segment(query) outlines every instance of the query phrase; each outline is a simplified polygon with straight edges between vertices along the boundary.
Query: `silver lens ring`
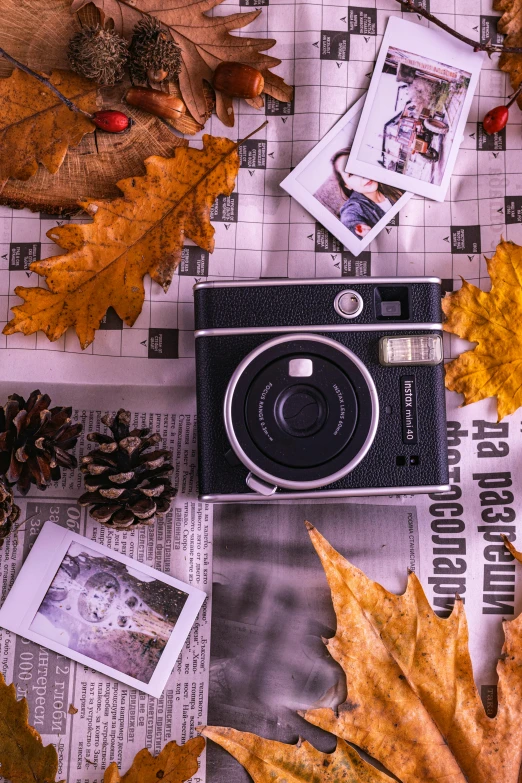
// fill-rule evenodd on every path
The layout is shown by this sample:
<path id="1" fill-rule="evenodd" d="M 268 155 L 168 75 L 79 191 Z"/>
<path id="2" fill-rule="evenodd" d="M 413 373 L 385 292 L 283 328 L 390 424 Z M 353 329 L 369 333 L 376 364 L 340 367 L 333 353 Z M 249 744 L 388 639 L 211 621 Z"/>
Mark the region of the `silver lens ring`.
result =
<path id="1" fill-rule="evenodd" d="M 275 338 L 260 345 L 249 354 L 239 363 L 228 384 L 224 401 L 224 419 L 227 436 L 232 449 L 242 464 L 256 476 L 279 487 L 298 490 L 311 489 L 317 489 L 338 481 L 353 470 L 361 461 L 367 453 L 371 446 L 375 437 L 379 420 L 379 402 L 375 385 L 373 378 L 364 364 L 355 354 L 343 345 L 329 338 L 311 333 L 299 334 L 294 333 Z M 350 359 L 357 367 L 367 384 L 372 406 L 370 427 L 363 445 L 355 456 L 341 469 L 330 475 L 317 480 L 305 481 L 291 481 L 266 472 L 256 465 L 245 452 L 239 442 L 233 425 L 232 410 L 233 397 L 239 380 L 252 361 L 269 349 L 275 346 L 296 340 L 322 343 L 340 352 Z"/>

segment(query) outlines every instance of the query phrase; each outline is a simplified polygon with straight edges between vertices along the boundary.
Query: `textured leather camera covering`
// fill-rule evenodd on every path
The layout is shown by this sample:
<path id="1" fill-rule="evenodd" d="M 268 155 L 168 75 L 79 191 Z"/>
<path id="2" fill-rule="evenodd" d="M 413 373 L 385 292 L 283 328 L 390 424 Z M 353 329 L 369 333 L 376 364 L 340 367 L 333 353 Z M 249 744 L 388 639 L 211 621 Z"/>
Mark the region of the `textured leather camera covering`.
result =
<path id="1" fill-rule="evenodd" d="M 349 278 L 345 278 L 338 284 L 279 285 L 275 282 L 273 286 L 200 288 L 195 291 L 195 329 L 257 326 L 316 325 L 372 323 L 376 321 L 374 306 L 374 292 L 376 285 L 383 288 L 388 287 L 405 286 L 409 288 L 410 312 L 409 322 L 442 323 L 440 285 L 436 283 L 401 283 L 399 277 L 395 283 L 377 284 L 369 279 L 368 283 L 351 283 Z M 349 289 L 361 294 L 364 304 L 363 309 L 359 316 L 348 320 L 339 315 L 333 305 L 336 294 Z"/>
<path id="2" fill-rule="evenodd" d="M 382 332 L 327 333 L 327 336 L 342 343 L 360 357 L 370 371 L 376 385 L 381 407 L 379 423 L 375 439 L 367 455 L 355 469 L 341 480 L 315 491 L 357 488 L 390 488 L 406 486 L 443 485 L 448 484 L 447 450 L 443 366 L 414 368 L 417 385 L 418 417 L 418 444 L 414 446 L 403 444 L 401 422 L 400 376 L 412 374 L 412 367 L 382 367 L 378 360 L 378 343 L 382 333 L 392 337 L 395 331 Z M 223 420 L 223 400 L 229 380 L 241 359 L 273 335 L 251 334 L 233 336 L 199 337 L 196 342 L 199 457 L 199 492 L 204 495 L 250 493 L 245 481 L 248 471 L 241 466 L 232 467 L 223 456 L 229 447 Z M 397 466 L 396 456 L 419 456 L 419 464 Z M 229 311 L 227 322 L 235 326 L 238 321 L 238 313 Z M 299 309 L 306 308 L 301 290 Z M 276 295 L 282 289 L 274 287 L 269 293 Z M 396 333 L 401 335 L 419 333 L 412 331 Z M 310 290 L 320 291 L 320 286 L 311 286 Z M 432 286 L 440 297 L 440 287 Z M 299 320 L 293 312 L 292 324 Z M 391 413 L 386 413 L 385 407 L 390 405 Z M 340 287 L 333 287 L 336 293 Z M 282 304 L 279 299 L 279 313 Z M 242 294 L 249 289 L 241 289 Z"/>

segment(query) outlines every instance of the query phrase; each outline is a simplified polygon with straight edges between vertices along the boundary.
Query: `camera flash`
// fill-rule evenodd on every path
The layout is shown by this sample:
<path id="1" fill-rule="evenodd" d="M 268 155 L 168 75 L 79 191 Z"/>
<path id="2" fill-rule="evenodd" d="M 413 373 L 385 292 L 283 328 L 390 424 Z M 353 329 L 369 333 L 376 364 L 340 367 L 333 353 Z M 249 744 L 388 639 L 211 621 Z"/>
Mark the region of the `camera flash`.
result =
<path id="1" fill-rule="evenodd" d="M 421 335 L 398 337 L 383 337 L 379 343 L 379 359 L 381 364 L 386 366 L 393 365 L 437 365 L 443 360 L 443 347 L 441 335 Z"/>
<path id="2" fill-rule="evenodd" d="M 300 358 L 298 359 L 291 359 L 289 362 L 289 367 L 288 372 L 290 377 L 310 377 L 313 373 L 313 363 L 311 359 L 305 358 Z"/>

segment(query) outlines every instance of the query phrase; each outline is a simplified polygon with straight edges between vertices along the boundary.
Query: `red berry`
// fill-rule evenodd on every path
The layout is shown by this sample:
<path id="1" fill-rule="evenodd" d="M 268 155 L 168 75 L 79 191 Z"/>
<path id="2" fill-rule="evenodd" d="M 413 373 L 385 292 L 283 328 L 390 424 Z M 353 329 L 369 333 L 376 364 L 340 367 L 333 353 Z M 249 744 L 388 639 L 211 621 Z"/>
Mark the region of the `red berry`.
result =
<path id="1" fill-rule="evenodd" d="M 98 128 L 110 133 L 120 133 L 124 132 L 130 128 L 132 124 L 132 119 L 122 112 L 114 110 L 101 110 L 93 114 L 93 121 Z"/>
<path id="2" fill-rule="evenodd" d="M 486 114 L 483 121 L 483 127 L 486 134 L 490 135 L 500 131 L 506 126 L 508 120 L 509 112 L 507 106 L 497 106 Z"/>

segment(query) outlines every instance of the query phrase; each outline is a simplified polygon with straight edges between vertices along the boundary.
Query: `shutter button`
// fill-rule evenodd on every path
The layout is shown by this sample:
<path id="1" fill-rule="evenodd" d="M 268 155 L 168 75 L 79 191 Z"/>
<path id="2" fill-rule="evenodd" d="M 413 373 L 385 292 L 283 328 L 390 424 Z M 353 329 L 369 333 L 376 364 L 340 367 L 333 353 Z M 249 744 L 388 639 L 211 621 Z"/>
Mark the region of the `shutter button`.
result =
<path id="1" fill-rule="evenodd" d="M 348 319 L 354 318 L 362 312 L 363 306 L 363 301 L 360 294 L 352 290 L 345 290 L 336 295 L 334 302 L 334 308 L 341 317 Z"/>

